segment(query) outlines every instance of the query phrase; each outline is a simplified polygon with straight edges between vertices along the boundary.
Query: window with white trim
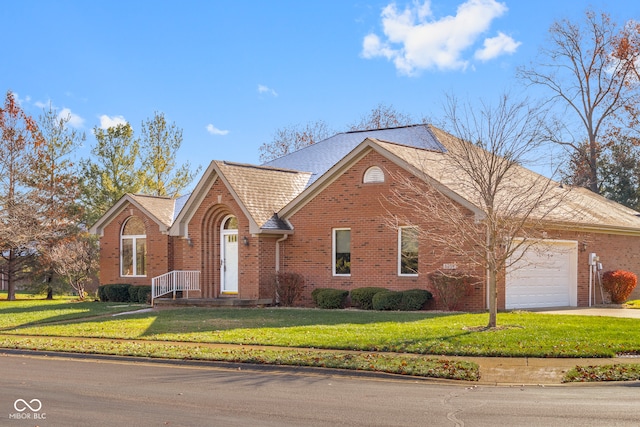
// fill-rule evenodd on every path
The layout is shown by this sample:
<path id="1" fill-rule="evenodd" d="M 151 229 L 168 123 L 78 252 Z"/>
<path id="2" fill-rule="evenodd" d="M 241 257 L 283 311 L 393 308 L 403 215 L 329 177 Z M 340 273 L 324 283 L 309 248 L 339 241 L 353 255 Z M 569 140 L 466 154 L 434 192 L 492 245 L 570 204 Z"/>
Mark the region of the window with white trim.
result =
<path id="1" fill-rule="evenodd" d="M 121 268 L 121 276 L 135 276 L 142 277 L 146 276 L 146 257 L 147 249 L 145 224 L 140 218 L 133 216 L 126 221 L 122 229 L 121 236 L 121 258 L 120 262 Z"/>
<path id="2" fill-rule="evenodd" d="M 380 167 L 376 166 L 371 166 L 373 167 L 368 168 L 365 173 L 363 179 L 363 183 L 384 183 L 385 179 L 384 173 Z"/>
<path id="3" fill-rule="evenodd" d="M 333 229 L 333 255 L 332 259 L 333 265 L 333 274 L 336 276 L 350 276 L 351 251 L 350 246 L 351 234 L 351 230 L 347 228 L 341 228 L 339 229 Z"/>
<path id="4" fill-rule="evenodd" d="M 401 276 L 418 276 L 418 250 L 419 246 L 418 235 L 418 228 L 413 226 L 408 226 L 404 227 L 400 227 L 398 233 L 398 274 Z"/>

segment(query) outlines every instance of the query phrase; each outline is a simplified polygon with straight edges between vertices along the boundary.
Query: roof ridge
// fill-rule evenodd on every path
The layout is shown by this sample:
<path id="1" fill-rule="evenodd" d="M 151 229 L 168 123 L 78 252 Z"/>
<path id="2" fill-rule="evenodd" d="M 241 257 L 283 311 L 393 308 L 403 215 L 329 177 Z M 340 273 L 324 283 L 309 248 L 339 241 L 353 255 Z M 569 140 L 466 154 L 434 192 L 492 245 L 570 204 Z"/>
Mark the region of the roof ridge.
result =
<path id="1" fill-rule="evenodd" d="M 310 172 L 284 168 L 278 167 L 251 164 L 247 163 L 242 163 L 227 161 L 222 161 L 223 164 L 233 166 L 249 168 L 281 172 L 298 174 L 301 173 L 309 174 Z"/>

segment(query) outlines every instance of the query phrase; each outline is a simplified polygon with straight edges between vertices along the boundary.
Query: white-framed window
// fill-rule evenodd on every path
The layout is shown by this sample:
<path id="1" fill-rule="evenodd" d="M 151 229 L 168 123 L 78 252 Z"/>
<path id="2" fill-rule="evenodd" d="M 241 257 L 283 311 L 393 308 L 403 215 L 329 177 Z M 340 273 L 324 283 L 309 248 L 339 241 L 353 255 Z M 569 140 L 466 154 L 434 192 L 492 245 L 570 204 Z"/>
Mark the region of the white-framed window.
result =
<path id="1" fill-rule="evenodd" d="M 333 269 L 333 275 L 338 276 L 350 276 L 351 270 L 351 250 L 350 246 L 351 236 L 351 230 L 348 228 L 338 228 L 333 229 L 332 248 L 333 258 L 332 256 Z"/>
<path id="2" fill-rule="evenodd" d="M 372 166 L 366 170 L 363 179 L 363 183 L 384 183 L 385 179 L 384 173 L 380 167 L 376 166 Z"/>
<path id="3" fill-rule="evenodd" d="M 405 226 L 398 229 L 398 274 L 401 276 L 418 276 L 418 251 L 419 245 L 418 232 L 418 228 L 413 226 Z"/>
<path id="4" fill-rule="evenodd" d="M 146 236 L 146 231 L 144 222 L 138 217 L 132 216 L 126 220 L 122 228 L 120 243 L 121 253 L 120 263 L 121 269 L 121 276 L 126 277 L 146 277 L 146 255 L 147 251 Z"/>

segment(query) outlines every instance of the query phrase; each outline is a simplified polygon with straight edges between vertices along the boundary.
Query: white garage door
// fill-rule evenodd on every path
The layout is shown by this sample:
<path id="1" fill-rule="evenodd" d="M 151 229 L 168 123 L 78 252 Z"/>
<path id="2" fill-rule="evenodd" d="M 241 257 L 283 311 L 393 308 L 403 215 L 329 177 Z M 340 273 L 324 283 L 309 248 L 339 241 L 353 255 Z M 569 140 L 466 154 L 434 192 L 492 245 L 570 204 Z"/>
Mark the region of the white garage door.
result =
<path id="1" fill-rule="evenodd" d="M 513 266 L 507 269 L 506 282 L 506 296 L 505 305 L 507 309 L 573 306 L 577 306 L 577 241 L 562 241 L 548 240 L 525 249 L 521 259 Z M 520 253 L 514 254 L 514 260 L 523 253 L 521 249 Z"/>

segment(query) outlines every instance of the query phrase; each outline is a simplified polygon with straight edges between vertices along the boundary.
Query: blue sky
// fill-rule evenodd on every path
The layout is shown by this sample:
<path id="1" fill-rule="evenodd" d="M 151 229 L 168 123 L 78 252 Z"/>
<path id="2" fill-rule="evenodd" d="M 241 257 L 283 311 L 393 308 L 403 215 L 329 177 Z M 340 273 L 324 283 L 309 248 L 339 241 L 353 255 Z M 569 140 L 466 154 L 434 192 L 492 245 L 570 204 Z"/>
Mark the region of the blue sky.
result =
<path id="1" fill-rule="evenodd" d="M 335 131 L 342 131 L 381 103 L 418 119 L 424 116 L 438 119 L 446 92 L 471 101 L 480 98 L 490 101 L 505 91 L 522 91 L 515 77 L 515 68 L 533 61 L 539 48 L 545 43 L 551 23 L 562 18 L 581 20 L 587 7 L 609 12 L 618 23 L 640 16 L 640 2 L 633 0 L 600 1 L 556 0 L 433 0 L 429 1 L 329 0 L 250 1 L 232 0 L 195 1 L 99 0 L 4 1 L 0 10 L 4 39 L 0 72 L 1 90 L 15 92 L 26 112 L 37 117 L 49 103 L 72 118 L 71 124 L 87 134 L 86 148 L 78 154 L 85 158 L 93 141 L 91 129 L 127 120 L 138 133 L 142 121 L 159 111 L 185 131 L 179 160 L 206 167 L 212 159 L 258 163 L 259 145 L 272 139 L 276 129 L 323 120 Z"/>

